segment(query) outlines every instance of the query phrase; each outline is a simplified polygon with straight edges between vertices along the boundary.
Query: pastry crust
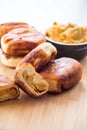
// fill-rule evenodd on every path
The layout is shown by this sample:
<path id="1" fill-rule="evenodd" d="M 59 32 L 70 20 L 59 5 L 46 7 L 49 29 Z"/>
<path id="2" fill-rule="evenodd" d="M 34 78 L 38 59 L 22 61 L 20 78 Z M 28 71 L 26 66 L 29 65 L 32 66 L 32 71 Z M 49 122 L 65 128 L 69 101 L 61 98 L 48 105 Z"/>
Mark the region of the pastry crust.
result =
<path id="1" fill-rule="evenodd" d="M 70 58 L 62 57 L 64 58 L 57 59 L 50 62 L 40 73 L 43 77 L 49 84 L 49 88 L 48 92 L 50 92 L 59 93 L 63 91 L 63 89 L 68 89 L 72 87 L 77 84 L 80 80 L 82 76 L 82 67 L 80 63 L 74 59 Z"/>
<path id="2" fill-rule="evenodd" d="M 55 47 L 50 43 L 45 42 L 45 43 L 42 44 L 38 46 L 29 53 L 21 60 L 16 68 L 16 69 L 20 67 L 22 64 L 27 63 L 31 63 L 34 67 L 36 71 L 37 71 L 41 70 L 44 66 L 48 64 L 50 60 L 54 59 L 57 53 L 57 51 Z"/>
<path id="3" fill-rule="evenodd" d="M 19 66 L 21 67 L 17 69 L 15 73 L 15 78 L 14 76 L 15 81 L 20 87 L 20 88 L 28 94 L 32 96 L 33 96 L 37 97 L 42 95 L 46 93 L 48 91 L 49 83 L 48 85 L 47 81 L 45 81 L 41 75 L 35 71 L 34 67 L 30 64 L 29 63 L 25 63 L 21 66 Z"/>
<path id="4" fill-rule="evenodd" d="M 3 53 L 2 49 L 0 53 L 0 58 L 3 65 L 13 68 L 17 68 L 16 67 L 20 61 L 24 58 L 24 54 L 23 56 L 21 55 L 22 56 L 18 55 L 16 56 L 12 55 L 14 56 Z"/>
<path id="5" fill-rule="evenodd" d="M 17 28 L 12 30 L 8 33 L 2 36 L 1 41 L 1 47 L 4 52 L 8 54 L 12 54 L 12 55 L 16 53 L 19 54 L 26 54 L 28 53 L 37 46 L 42 43 L 46 41 L 45 37 L 46 36 L 41 33 L 37 31 L 32 27 L 28 28 Z"/>
<path id="6" fill-rule="evenodd" d="M 0 101 L 5 101 L 11 99 L 17 98 L 20 94 L 19 88 L 18 87 L 12 80 L 7 77 L 3 75 L 0 75 Z"/>
<path id="7" fill-rule="evenodd" d="M 28 28 L 30 26 L 26 23 L 22 22 L 8 22 L 10 23 L 6 23 L 0 24 L 0 40 L 2 36 L 7 33 L 11 30 L 17 28 L 23 27 Z"/>

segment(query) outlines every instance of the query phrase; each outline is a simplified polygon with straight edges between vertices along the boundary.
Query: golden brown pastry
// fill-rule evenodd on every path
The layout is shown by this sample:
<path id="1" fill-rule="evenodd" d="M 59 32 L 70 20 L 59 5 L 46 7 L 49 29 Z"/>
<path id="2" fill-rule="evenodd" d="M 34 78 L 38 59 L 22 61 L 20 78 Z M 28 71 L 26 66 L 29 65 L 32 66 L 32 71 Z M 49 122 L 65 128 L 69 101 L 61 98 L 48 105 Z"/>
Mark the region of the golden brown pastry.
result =
<path id="1" fill-rule="evenodd" d="M 22 65 L 22 64 L 27 63 L 31 63 L 34 67 L 36 71 L 40 70 L 41 69 L 47 64 L 48 64 L 50 60 L 54 59 L 57 53 L 57 51 L 55 47 L 50 43 L 45 42 L 45 43 L 42 44 L 38 46 L 34 49 L 21 60 L 16 68 L 16 69 Z"/>
<path id="2" fill-rule="evenodd" d="M 22 90 L 26 92 L 28 94 L 32 96 L 36 96 L 35 97 L 45 94 L 48 90 L 49 84 L 48 85 L 47 81 L 45 81 L 41 75 L 35 71 L 34 67 L 30 64 L 29 63 L 25 63 L 21 66 L 19 66 L 21 67 L 17 69 L 15 73 L 15 77 L 14 78 L 16 83 L 20 86 Z"/>
<path id="3" fill-rule="evenodd" d="M 23 55 L 21 54 L 26 54 L 28 53 L 37 46 L 42 43 L 46 41 L 44 40 L 46 40 L 44 35 L 41 33 L 37 31 L 36 31 L 32 28 L 16 28 L 18 29 L 14 29 L 12 30 L 8 33 L 2 36 L 1 41 L 1 47 L 4 52 L 8 54 L 14 55 L 15 54 L 19 54 Z"/>
<path id="4" fill-rule="evenodd" d="M 27 54 L 33 49 L 39 45 L 40 44 L 41 44 L 46 40 L 44 35 L 41 33 L 37 31 L 32 27 L 28 27 L 30 28 L 17 28 L 12 30 L 8 33 L 2 36 L 1 41 L 1 47 L 2 51 L 1 56 L 1 62 L 5 65 L 9 67 L 11 67 L 15 68 L 22 58 Z"/>
<path id="5" fill-rule="evenodd" d="M 4 75 L 0 75 L 0 101 L 5 101 L 11 99 L 17 98 L 19 96 L 20 92 L 18 87 L 12 80 L 5 76 Z"/>
<path id="6" fill-rule="evenodd" d="M 11 30 L 17 28 L 23 27 L 28 28 L 30 26 L 26 23 L 22 22 L 8 22 L 10 23 L 6 23 L 0 24 L 0 40 L 2 36 L 7 33 Z"/>
<path id="7" fill-rule="evenodd" d="M 71 58 L 66 58 L 65 57 L 51 61 L 43 70 L 42 69 L 40 73 L 43 77 L 49 84 L 49 88 L 48 92 L 50 92 L 59 93 L 63 91 L 63 89 L 68 89 L 72 87 L 79 82 L 82 76 L 82 69 L 81 64 L 77 61 Z"/>

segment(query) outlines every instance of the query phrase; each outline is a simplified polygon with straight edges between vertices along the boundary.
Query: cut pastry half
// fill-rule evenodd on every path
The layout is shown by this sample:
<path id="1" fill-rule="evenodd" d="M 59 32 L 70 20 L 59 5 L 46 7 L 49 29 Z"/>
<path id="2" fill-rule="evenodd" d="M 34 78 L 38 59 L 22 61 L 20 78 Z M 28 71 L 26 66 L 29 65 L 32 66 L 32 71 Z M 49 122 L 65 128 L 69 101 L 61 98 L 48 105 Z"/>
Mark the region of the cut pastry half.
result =
<path id="1" fill-rule="evenodd" d="M 4 101 L 16 98 L 20 95 L 19 87 L 13 82 L 15 81 L 13 81 L 7 77 L 3 75 L 0 75 L 0 101 Z"/>
<path id="2" fill-rule="evenodd" d="M 15 73 L 15 78 L 14 76 L 15 81 L 20 87 L 20 88 L 28 94 L 32 96 L 37 96 L 35 97 L 40 96 L 46 93 L 48 90 L 49 85 L 46 80 L 44 80 L 42 76 L 38 73 L 37 73 L 32 65 L 28 63 L 24 63 L 24 64 L 20 66 L 21 67 L 17 69 Z"/>

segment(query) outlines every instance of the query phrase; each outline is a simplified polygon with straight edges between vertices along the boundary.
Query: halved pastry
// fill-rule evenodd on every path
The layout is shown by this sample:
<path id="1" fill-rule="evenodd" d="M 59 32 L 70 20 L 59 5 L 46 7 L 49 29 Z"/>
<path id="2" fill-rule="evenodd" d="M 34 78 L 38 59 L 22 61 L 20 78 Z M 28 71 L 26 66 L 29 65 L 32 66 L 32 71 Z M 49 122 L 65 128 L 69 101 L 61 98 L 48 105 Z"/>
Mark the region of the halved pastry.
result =
<path id="1" fill-rule="evenodd" d="M 48 64 L 50 60 L 54 59 L 57 53 L 57 51 L 55 47 L 50 43 L 45 42 L 43 43 L 42 44 L 38 46 L 29 53 L 21 60 L 16 68 L 16 69 L 20 67 L 22 64 L 27 63 L 31 63 L 34 67 L 36 71 L 40 70 L 41 69 L 46 65 Z"/>
<path id="2" fill-rule="evenodd" d="M 47 66 L 43 68 L 44 69 L 40 71 L 40 73 L 43 77 L 49 84 L 49 88 L 48 92 L 60 93 L 61 92 L 65 89 L 68 89 L 72 87 L 77 84 L 80 80 L 82 76 L 82 67 L 80 63 L 74 59 L 70 58 L 62 57 L 64 58 L 57 59 L 50 62 Z"/>
<path id="3" fill-rule="evenodd" d="M 17 98 L 19 96 L 20 92 L 18 86 L 13 82 L 15 81 L 13 81 L 7 77 L 3 75 L 0 75 L 0 101 L 5 101 L 11 99 Z"/>
<path id="4" fill-rule="evenodd" d="M 24 63 L 24 64 L 20 66 L 21 67 L 17 69 L 15 73 L 15 78 L 14 76 L 15 81 L 20 87 L 20 88 L 28 94 L 32 96 L 39 96 L 44 94 L 48 91 L 49 83 L 48 85 L 47 81 L 45 81 L 41 75 L 35 71 L 34 67 L 30 64 L 28 63 Z"/>

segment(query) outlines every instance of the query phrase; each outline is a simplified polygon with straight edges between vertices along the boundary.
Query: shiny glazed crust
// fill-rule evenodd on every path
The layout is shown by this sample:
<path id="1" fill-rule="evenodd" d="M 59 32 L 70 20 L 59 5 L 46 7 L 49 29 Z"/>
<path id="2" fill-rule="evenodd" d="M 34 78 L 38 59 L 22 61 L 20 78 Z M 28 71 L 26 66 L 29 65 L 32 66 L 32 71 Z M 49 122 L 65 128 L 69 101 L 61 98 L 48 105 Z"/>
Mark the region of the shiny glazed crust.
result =
<path id="1" fill-rule="evenodd" d="M 57 53 L 57 51 L 55 47 L 50 43 L 45 42 L 45 43 L 42 44 L 38 46 L 34 49 L 21 60 L 16 68 L 16 69 L 20 67 L 22 64 L 27 63 L 31 63 L 34 67 L 36 71 L 38 71 L 43 68 L 46 64 L 48 64 L 50 60 L 54 59 Z"/>
<path id="2" fill-rule="evenodd" d="M 4 75 L 0 75 L 0 101 L 5 101 L 11 99 L 17 98 L 19 96 L 20 92 L 18 87 L 12 80 L 5 76 Z"/>
<path id="3" fill-rule="evenodd" d="M 77 61 L 71 58 L 67 58 L 63 57 L 64 58 L 57 59 L 53 61 L 50 62 L 40 73 L 43 77 L 49 84 L 49 88 L 48 92 L 52 92 L 59 93 L 63 91 L 63 89 L 68 89 L 72 87 L 77 84 L 80 80 L 82 76 L 82 69 L 81 64 Z"/>
<path id="4" fill-rule="evenodd" d="M 30 64 L 28 63 L 24 63 L 21 67 L 16 70 L 14 78 L 15 82 L 20 86 L 20 88 L 28 94 L 32 96 L 33 96 L 37 97 L 42 95 L 46 93 L 48 91 L 49 83 L 48 85 L 47 81 L 45 81 L 41 75 L 35 71 L 34 67 Z"/>
<path id="5" fill-rule="evenodd" d="M 0 40 L 2 36 L 7 33 L 11 30 L 17 28 L 23 27 L 28 28 L 30 26 L 26 23 L 22 22 L 9 22 L 11 23 L 6 23 L 0 24 Z"/>
<path id="6" fill-rule="evenodd" d="M 8 54 L 12 54 L 12 55 L 16 53 L 17 54 L 26 54 L 36 47 L 37 46 L 42 43 L 46 41 L 45 37 L 46 36 L 41 33 L 37 31 L 32 27 L 26 28 L 24 28 L 20 27 L 22 28 L 17 28 L 12 30 L 8 33 L 2 36 L 1 41 L 1 47 L 4 52 Z"/>

